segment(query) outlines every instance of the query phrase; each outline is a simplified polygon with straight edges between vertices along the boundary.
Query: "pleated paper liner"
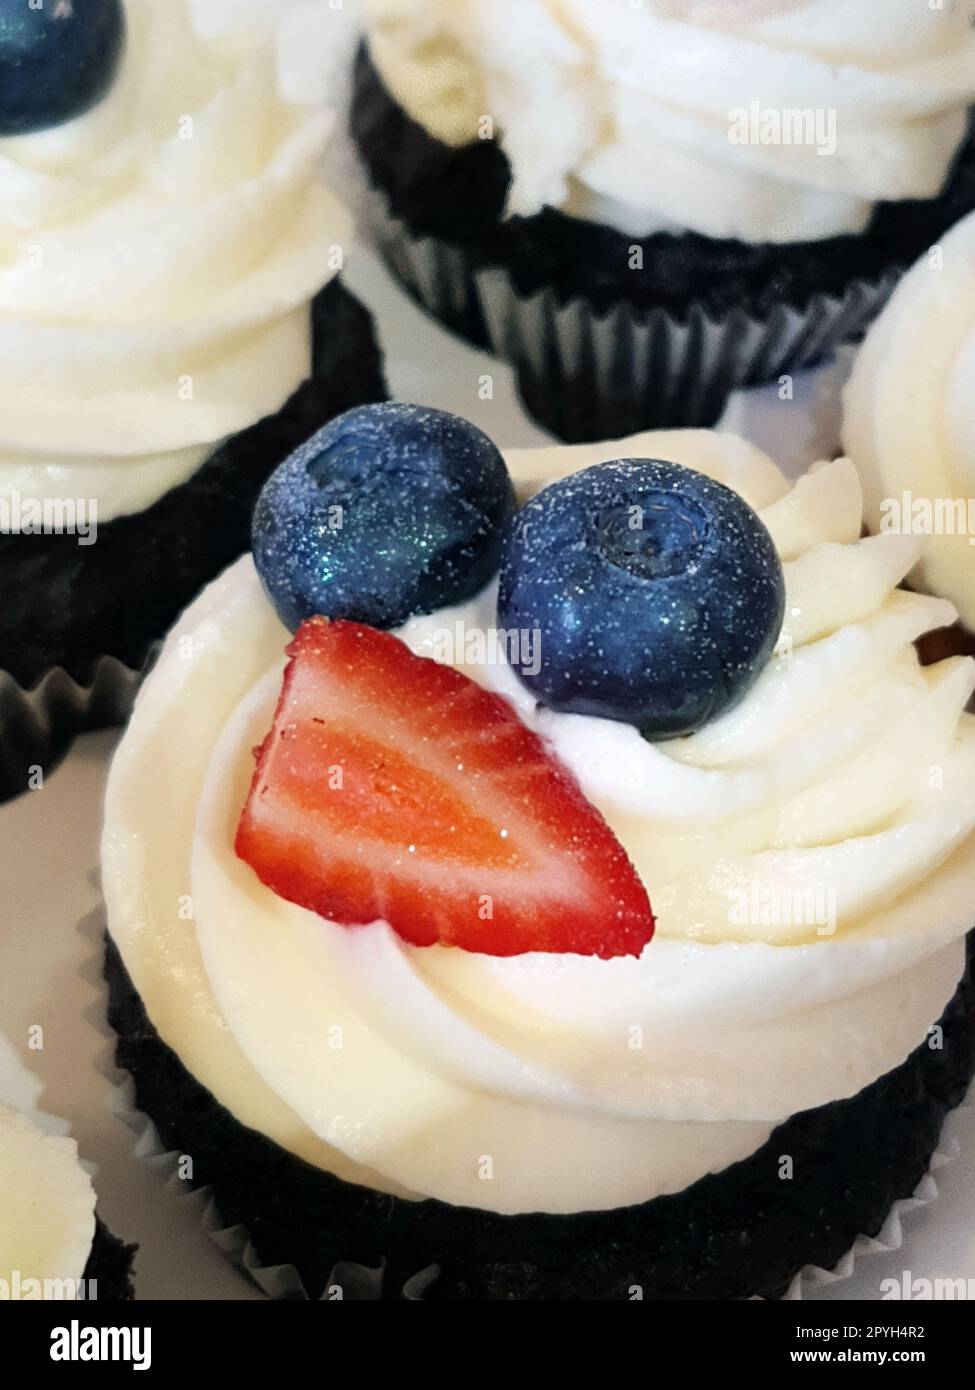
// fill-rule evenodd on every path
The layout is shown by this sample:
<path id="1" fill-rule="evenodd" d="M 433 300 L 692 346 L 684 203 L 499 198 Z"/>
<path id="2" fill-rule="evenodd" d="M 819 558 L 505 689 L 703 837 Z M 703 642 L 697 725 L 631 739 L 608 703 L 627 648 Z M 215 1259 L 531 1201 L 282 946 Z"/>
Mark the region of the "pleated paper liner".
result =
<path id="1" fill-rule="evenodd" d="M 115 1087 L 114 1111 L 136 1135 L 135 1155 L 166 1175 L 175 1200 L 193 1202 L 201 1226 L 223 1253 L 271 1299 L 306 1300 L 312 1297 L 293 1263 L 262 1264 L 245 1221 L 228 1222 L 221 1217 L 219 1192 L 186 1179 L 178 1170 L 183 1154 L 164 1143 L 153 1120 L 138 1106 L 134 1077 L 115 1060 L 119 1038 L 107 1020 L 105 1008 L 105 915 L 101 908 L 83 921 L 81 927 L 91 946 L 85 975 L 98 995 L 86 1014 L 105 1041 L 97 1066 Z M 931 1205 L 939 1196 L 937 1174 L 959 1154 L 959 1143 L 944 1131 L 912 1196 L 894 1202 L 876 1235 L 861 1234 L 831 1269 L 808 1265 L 793 1277 L 780 1297 L 800 1301 L 807 1290 L 851 1278 L 861 1257 L 896 1251 L 904 1244 L 904 1220 L 919 1208 Z M 435 1260 L 410 1269 L 392 1251 L 369 1264 L 357 1260 L 336 1258 L 328 1275 L 315 1290 L 315 1298 L 365 1300 L 389 1298 L 419 1301 L 435 1288 L 440 1269 Z M 252 1135 L 241 1126 L 241 1135 Z"/>
<path id="2" fill-rule="evenodd" d="M 391 215 L 384 195 L 373 186 L 365 196 L 365 220 L 390 269 L 419 303 L 446 326 L 514 366 L 525 407 L 541 425 L 566 442 L 585 442 L 669 426 L 710 426 L 722 415 L 729 393 L 816 366 L 840 344 L 858 339 L 883 307 L 900 275 L 892 268 L 874 280 L 852 282 L 841 296 L 821 294 L 800 310 L 783 303 L 762 319 L 740 308 L 717 320 L 700 304 L 693 304 L 681 320 L 661 308 L 647 314 L 622 301 L 600 314 L 584 296 L 564 300 L 551 288 L 523 296 L 503 266 L 477 266 L 462 245 L 412 233 L 405 223 Z"/>
<path id="3" fill-rule="evenodd" d="M 0 803 L 40 785 L 67 751 L 75 735 L 125 723 L 141 683 L 152 663 L 159 644 L 153 644 L 139 668 L 129 667 L 113 656 L 103 655 L 94 662 L 90 681 L 81 684 L 61 667 L 52 668 L 29 690 L 20 685 L 9 672 L 0 671 Z"/>
<path id="4" fill-rule="evenodd" d="M 141 511 L 119 519 L 114 545 L 120 547 L 112 584 L 103 584 L 97 599 L 106 635 L 93 640 L 91 678 L 84 684 L 57 667 L 45 673 L 39 683 L 27 690 L 0 670 L 0 801 L 27 790 L 32 769 L 40 767 L 45 775 L 75 734 L 123 723 L 164 631 L 197 592 L 248 547 L 251 509 L 268 474 L 313 432 L 351 407 L 387 399 L 379 342 L 372 315 L 336 275 L 316 294 L 311 305 L 313 360 L 310 375 L 277 411 L 221 442 L 191 477 Z M 166 593 L 182 592 L 182 599 L 168 619 L 139 630 L 139 645 L 123 649 L 134 667 L 99 652 L 101 646 L 112 647 L 112 605 L 121 592 L 137 611 L 141 595 L 150 611 L 156 611 L 155 591 L 163 583 Z M 160 547 L 164 538 L 172 537 L 173 553 L 184 555 L 182 572 L 174 576 L 168 551 L 160 561 Z M 152 565 L 139 567 L 147 547 L 155 556 Z M 109 522 L 98 542 L 101 548 L 116 524 Z M 143 587 L 130 594 L 125 586 L 138 578 Z M 89 595 L 71 593 L 83 608 Z M 15 583 L 18 576 L 5 573 L 7 583 Z M 69 588 L 63 577 L 59 594 Z"/>

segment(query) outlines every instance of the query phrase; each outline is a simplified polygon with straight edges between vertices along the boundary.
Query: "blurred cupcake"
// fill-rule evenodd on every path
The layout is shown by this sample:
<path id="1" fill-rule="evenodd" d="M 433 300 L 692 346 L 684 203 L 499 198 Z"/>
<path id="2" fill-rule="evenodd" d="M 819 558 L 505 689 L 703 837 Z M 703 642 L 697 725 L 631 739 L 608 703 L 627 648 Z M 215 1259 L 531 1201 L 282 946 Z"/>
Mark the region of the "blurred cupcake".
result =
<path id="1" fill-rule="evenodd" d="M 47 763 L 73 730 L 122 718 L 150 649 L 195 592 L 246 547 L 250 511 L 262 482 L 275 463 L 313 429 L 354 403 L 382 397 L 383 383 L 370 317 L 335 278 L 349 233 L 349 217 L 318 179 L 332 118 L 324 111 L 288 105 L 278 95 L 274 47 L 248 33 L 205 41 L 195 33 L 183 0 L 79 0 L 72 6 L 3 5 L 0 55 L 0 796 L 24 789 L 31 766 Z"/>
<path id="2" fill-rule="evenodd" d="M 808 367 L 862 332 L 886 298 L 900 271 L 975 202 L 975 151 L 966 137 L 969 105 L 975 98 L 975 41 L 972 0 L 936 7 L 891 0 L 879 25 L 872 0 L 587 0 L 498 4 L 482 0 L 367 0 L 367 42 L 357 58 L 351 127 L 371 181 L 378 239 L 392 268 L 427 308 L 448 325 L 514 363 L 527 407 L 565 440 L 595 439 L 658 424 L 711 424 L 731 390 Z"/>
<path id="3" fill-rule="evenodd" d="M 131 1277 L 135 1246 L 125 1246 L 107 1230 L 95 1214 L 95 1193 L 90 1179 L 79 1163 L 75 1141 L 46 1133 L 26 1117 L 0 1106 L 0 1300 L 131 1299 L 134 1295 Z"/>
<path id="4" fill-rule="evenodd" d="M 975 654 L 975 279 L 975 213 L 964 218 L 924 254 L 902 281 L 860 349 L 844 393 L 843 442 L 859 471 L 864 489 L 866 519 L 871 530 L 912 535 L 918 538 L 922 553 L 910 579 L 919 589 L 951 599 L 961 619 L 950 631 L 932 636 L 927 649 L 940 654 L 957 651 Z"/>
<path id="5" fill-rule="evenodd" d="M 355 412 L 308 443 L 269 483 L 254 518 L 254 548 L 207 588 L 176 624 L 138 700 L 109 777 L 101 867 L 110 939 L 106 967 L 118 1057 L 167 1150 L 194 1155 L 194 1172 L 269 1294 L 318 1298 L 381 1268 L 385 1296 L 494 1299 L 731 1298 L 782 1293 L 807 1262 L 831 1268 L 863 1232 L 874 1236 L 926 1173 L 945 1115 L 963 1096 L 975 1065 L 975 1002 L 965 944 L 975 883 L 975 720 L 963 713 L 975 665 L 959 659 L 923 670 L 912 640 L 952 616 L 949 602 L 897 589 L 917 553 L 912 537 L 861 538 L 860 486 L 848 459 L 818 467 L 791 488 L 766 455 L 735 438 L 698 430 L 650 433 L 599 445 L 511 451 L 504 460 L 523 506 L 512 519 L 501 456 L 469 424 L 438 413 L 389 405 Z"/>

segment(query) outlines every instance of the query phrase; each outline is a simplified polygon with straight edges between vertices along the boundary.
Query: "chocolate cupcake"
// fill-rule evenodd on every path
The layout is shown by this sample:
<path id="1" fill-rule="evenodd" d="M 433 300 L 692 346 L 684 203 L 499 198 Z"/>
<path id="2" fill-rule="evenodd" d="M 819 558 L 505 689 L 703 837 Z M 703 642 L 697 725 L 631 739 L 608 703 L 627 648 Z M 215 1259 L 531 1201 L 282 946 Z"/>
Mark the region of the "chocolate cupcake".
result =
<path id="1" fill-rule="evenodd" d="M 120 1242 L 95 1215 L 95 1193 L 90 1179 L 78 1161 L 77 1145 L 70 1139 L 47 1134 L 27 1117 L 0 1107 L 0 1169 L 3 1179 L 0 1200 L 0 1297 L 4 1300 L 90 1300 L 113 1301 L 133 1298 L 132 1267 L 136 1247 Z"/>
<path id="2" fill-rule="evenodd" d="M 872 531 L 916 536 L 921 552 L 910 580 L 919 589 L 948 599 L 958 608 L 959 622 L 937 636 L 939 654 L 975 655 L 975 473 L 973 469 L 972 399 L 975 394 L 975 214 L 970 214 L 932 245 L 905 276 L 858 353 L 843 398 L 843 444 L 858 469 L 864 488 L 866 520 Z"/>
<path id="3" fill-rule="evenodd" d="M 975 94 L 975 48 L 969 3 L 930 9 L 902 0 L 886 8 L 882 27 L 869 0 L 701 4 L 653 0 L 636 7 L 610 0 L 555 6 L 536 0 L 509 14 L 475 0 L 409 7 L 369 0 L 367 42 L 357 58 L 350 128 L 373 187 L 372 214 L 379 243 L 392 269 L 435 317 L 514 364 L 525 403 L 541 423 L 566 440 L 594 439 L 652 426 L 713 423 L 731 390 L 809 367 L 864 331 L 905 267 L 975 202 L 975 150 L 967 134 L 967 109 Z"/>
<path id="4" fill-rule="evenodd" d="M 328 112 L 288 105 L 278 94 L 274 50 L 246 35 L 203 40 L 193 29 L 183 0 L 84 0 L 73 7 L 18 8 L 0 38 L 0 220 L 7 252 L 0 267 L 0 593 L 0 796 L 13 796 L 47 768 L 75 731 L 123 719 L 153 647 L 191 597 L 246 547 L 249 514 L 267 473 L 309 432 L 355 403 L 382 398 L 384 388 L 371 318 L 338 278 L 350 227 L 347 213 L 320 182 L 319 167 L 332 122 Z"/>
<path id="5" fill-rule="evenodd" d="M 830 1266 L 916 1188 L 975 1067 L 975 1003 L 965 945 L 975 881 L 975 720 L 962 712 L 975 680 L 972 662 L 920 668 L 913 639 L 952 618 L 950 604 L 896 587 L 917 556 L 912 537 L 861 538 L 861 491 L 849 460 L 819 466 L 791 488 L 767 457 L 741 440 L 704 431 L 655 432 L 606 444 L 508 452 L 505 460 L 521 506 L 509 528 L 498 461 L 469 425 L 389 407 L 350 415 L 288 462 L 256 513 L 254 554 L 231 566 L 179 619 L 142 691 L 109 775 L 102 862 L 109 940 L 106 967 L 118 1058 L 165 1147 L 189 1155 L 258 1283 L 275 1296 L 350 1296 L 379 1267 L 386 1297 L 651 1299 L 778 1296 L 807 1263 Z M 490 515 L 507 531 L 497 580 L 470 593 L 469 570 L 492 549 Z M 379 593 L 395 632 L 367 625 Z M 360 554 L 359 516 L 369 515 L 370 563 Z M 323 523 L 334 505 L 348 521 L 336 530 Z"/>

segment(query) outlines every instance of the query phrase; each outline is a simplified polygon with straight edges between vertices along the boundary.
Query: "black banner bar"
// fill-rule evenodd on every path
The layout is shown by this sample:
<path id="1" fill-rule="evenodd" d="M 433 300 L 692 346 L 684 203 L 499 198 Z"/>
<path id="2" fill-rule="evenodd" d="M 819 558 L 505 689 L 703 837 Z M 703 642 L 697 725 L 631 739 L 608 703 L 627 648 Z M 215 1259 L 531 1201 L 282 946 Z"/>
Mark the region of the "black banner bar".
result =
<path id="1" fill-rule="evenodd" d="M 334 1370 L 343 1334 L 356 1338 L 345 1345 L 363 1363 L 370 1362 L 378 1346 L 374 1335 L 362 1342 L 362 1330 L 371 1323 L 367 1310 L 357 1314 L 339 1299 L 313 1307 L 274 1303 L 135 1302 L 127 1304 L 29 1303 L 3 1306 L 0 1323 L 10 1367 L 16 1365 L 18 1381 L 38 1370 L 68 1380 L 83 1369 L 142 1376 L 218 1370 L 223 1376 L 263 1371 L 304 1377 L 318 1365 L 323 1379 L 329 1366 Z M 906 1302 L 648 1303 L 613 1312 L 610 1324 L 601 1324 L 591 1348 L 603 1357 L 612 1345 L 611 1363 L 621 1371 L 629 1337 L 635 1352 L 665 1348 L 670 1375 L 677 1354 L 688 1368 L 738 1371 L 873 1365 L 885 1369 L 953 1369 L 969 1348 L 971 1320 L 964 1302 L 947 1300 Z M 569 1322 L 560 1311 L 534 1302 L 513 1313 L 474 1312 L 477 1329 L 514 1316 L 523 1334 L 542 1333 L 546 1359 L 579 1344 L 581 1310 L 575 1305 Z M 423 1310 L 393 1324 L 396 1334 L 416 1330 L 428 1346 L 431 1328 L 456 1333 L 459 1306 Z M 476 1342 L 480 1375 L 493 1352 L 510 1374 L 514 1350 L 508 1342 Z"/>

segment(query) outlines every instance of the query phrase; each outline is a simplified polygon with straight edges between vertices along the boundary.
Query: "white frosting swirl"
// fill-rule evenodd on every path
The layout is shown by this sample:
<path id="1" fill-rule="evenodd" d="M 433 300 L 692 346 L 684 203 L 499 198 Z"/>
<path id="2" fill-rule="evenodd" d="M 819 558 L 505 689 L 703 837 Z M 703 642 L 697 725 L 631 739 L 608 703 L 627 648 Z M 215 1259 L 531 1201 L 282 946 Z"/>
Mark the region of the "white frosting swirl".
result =
<path id="1" fill-rule="evenodd" d="M 844 397 L 843 443 L 858 467 L 864 486 L 868 522 L 872 528 L 913 529 L 924 538 L 915 577 L 918 586 L 951 599 L 969 629 L 975 631 L 975 343 L 975 214 L 968 214 L 904 276 L 887 307 L 871 329 L 857 357 Z"/>
<path id="2" fill-rule="evenodd" d="M 761 511 L 786 565 L 788 630 L 777 654 L 740 706 L 688 739 L 650 746 L 629 726 L 539 709 L 504 664 L 463 668 L 510 699 L 523 719 L 541 732 L 612 825 L 648 886 L 659 929 L 640 959 L 533 954 L 505 959 L 441 948 L 407 949 L 383 922 L 349 931 L 275 896 L 233 852 L 233 834 L 249 786 L 253 748 L 270 726 L 287 638 L 245 557 L 184 614 L 145 687 L 111 770 L 102 869 L 111 930 L 156 1026 L 190 1069 L 238 1116 L 319 1165 L 384 1188 L 507 1211 L 617 1206 L 676 1190 L 753 1152 L 789 1113 L 852 1094 L 903 1060 L 938 1016 L 959 978 L 975 880 L 975 720 L 961 712 L 975 682 L 975 663 L 959 659 L 922 671 L 911 641 L 952 616 L 951 604 L 895 589 L 915 551 L 898 536 L 860 541 L 860 488 L 848 460 L 818 467 L 792 490 L 767 458 L 740 440 L 703 431 L 671 431 L 606 444 L 510 452 L 507 460 L 523 497 L 545 481 L 608 457 L 670 457 L 730 483 Z M 494 625 L 491 589 L 467 605 L 407 623 L 400 634 L 414 650 L 428 653 L 459 620 L 471 631 Z M 180 779 L 171 777 L 172 748 L 179 748 Z M 808 909 L 827 902 L 831 921 Z M 193 920 L 178 908 L 189 894 Z"/>
<path id="3" fill-rule="evenodd" d="M 0 1276 L 0 1297 L 42 1298 L 44 1280 L 56 1281 L 48 1290 L 48 1297 L 71 1296 L 61 1281 L 78 1281 L 81 1277 L 90 1254 L 95 1231 L 95 1196 L 91 1180 L 79 1163 L 74 1139 L 46 1134 L 31 1119 L 0 1106 Z"/>
<path id="4" fill-rule="evenodd" d="M 144 508 L 191 475 L 219 442 L 279 408 L 310 371 L 310 299 L 335 271 L 328 252 L 348 234 L 348 215 L 317 179 L 331 119 L 327 112 L 289 106 L 278 95 L 274 45 L 246 34 L 204 41 L 195 33 L 183 0 L 127 0 L 127 45 L 114 86 L 99 106 L 73 122 L 0 142 L 0 497 L 95 499 L 101 522 Z"/>
<path id="5" fill-rule="evenodd" d="M 483 137 L 482 117 L 491 116 L 513 169 L 510 211 L 528 215 L 548 204 L 641 236 L 662 228 L 689 228 L 710 236 L 785 243 L 862 231 L 878 200 L 933 197 L 940 191 L 965 129 L 965 110 L 975 97 L 975 45 L 971 0 L 935 7 L 912 0 L 885 0 L 879 24 L 875 0 L 646 0 L 637 7 L 623 0 L 366 0 L 371 52 L 397 100 L 436 137 L 455 146 Z"/>

